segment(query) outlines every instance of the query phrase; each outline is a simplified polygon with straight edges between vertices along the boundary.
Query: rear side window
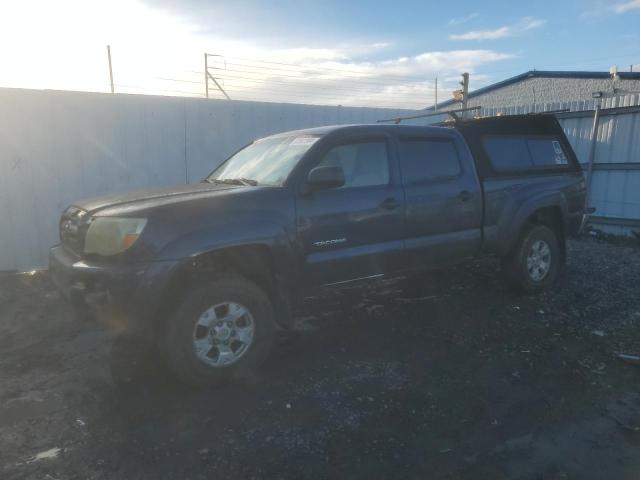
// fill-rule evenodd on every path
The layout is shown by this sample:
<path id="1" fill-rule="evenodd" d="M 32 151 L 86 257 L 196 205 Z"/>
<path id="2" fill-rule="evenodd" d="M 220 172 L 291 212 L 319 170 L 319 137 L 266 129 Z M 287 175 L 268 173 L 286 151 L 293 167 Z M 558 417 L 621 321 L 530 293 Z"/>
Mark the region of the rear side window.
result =
<path id="1" fill-rule="evenodd" d="M 389 184 L 389 166 L 386 141 L 371 141 L 337 146 L 329 150 L 317 166 L 341 166 L 345 176 L 345 184 L 342 188 L 384 185 Z"/>
<path id="2" fill-rule="evenodd" d="M 524 137 L 486 137 L 484 140 L 484 147 L 490 159 L 493 166 L 496 170 L 521 170 L 531 168 L 532 164 L 530 154 Z"/>
<path id="3" fill-rule="evenodd" d="M 559 140 L 552 138 L 531 137 L 523 136 L 490 136 L 483 139 L 483 144 L 493 166 L 497 171 L 514 171 L 568 165 L 568 161 Z"/>
<path id="4" fill-rule="evenodd" d="M 543 166 L 566 165 L 568 164 L 567 159 L 558 140 L 548 139 L 528 139 L 527 142 L 531 155 L 534 166 Z"/>
<path id="5" fill-rule="evenodd" d="M 408 184 L 452 178 L 458 176 L 461 170 L 456 148 L 452 141 L 445 139 L 404 139 L 399 141 L 399 151 L 400 163 L 403 179 L 403 183 Z"/>

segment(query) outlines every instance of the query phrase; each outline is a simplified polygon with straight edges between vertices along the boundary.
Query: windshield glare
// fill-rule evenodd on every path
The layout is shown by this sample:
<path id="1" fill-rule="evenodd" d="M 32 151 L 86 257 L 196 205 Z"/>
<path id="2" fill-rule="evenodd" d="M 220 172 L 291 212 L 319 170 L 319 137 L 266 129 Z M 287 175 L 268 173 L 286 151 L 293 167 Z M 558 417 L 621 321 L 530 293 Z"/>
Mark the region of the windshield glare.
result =
<path id="1" fill-rule="evenodd" d="M 229 180 L 238 180 L 251 181 L 259 185 L 265 185 L 278 186 L 282 185 L 299 160 L 320 137 L 305 135 L 272 137 L 256 141 L 235 154 L 211 174 L 206 180 L 210 182 Z"/>

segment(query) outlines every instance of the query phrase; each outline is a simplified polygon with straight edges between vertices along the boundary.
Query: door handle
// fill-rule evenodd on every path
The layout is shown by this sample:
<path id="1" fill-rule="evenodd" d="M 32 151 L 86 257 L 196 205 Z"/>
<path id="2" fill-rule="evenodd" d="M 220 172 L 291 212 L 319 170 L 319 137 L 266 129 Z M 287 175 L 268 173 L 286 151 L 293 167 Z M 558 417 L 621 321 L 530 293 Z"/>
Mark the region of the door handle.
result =
<path id="1" fill-rule="evenodd" d="M 465 190 L 458 194 L 458 198 L 462 201 L 465 202 L 471 199 L 471 194 L 469 191 Z"/>
<path id="2" fill-rule="evenodd" d="M 393 198 L 389 197 L 382 201 L 380 205 L 380 208 L 388 210 L 393 210 L 399 207 L 399 203 Z"/>

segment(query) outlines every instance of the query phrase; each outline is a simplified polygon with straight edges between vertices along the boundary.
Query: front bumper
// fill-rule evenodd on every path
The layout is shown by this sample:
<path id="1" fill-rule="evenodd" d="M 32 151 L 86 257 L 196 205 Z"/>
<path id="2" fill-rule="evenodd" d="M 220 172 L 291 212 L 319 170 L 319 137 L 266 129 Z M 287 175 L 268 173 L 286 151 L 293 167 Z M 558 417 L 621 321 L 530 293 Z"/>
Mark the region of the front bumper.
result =
<path id="1" fill-rule="evenodd" d="M 163 293 L 178 262 L 155 262 L 144 264 L 135 264 L 108 266 L 87 262 L 68 252 L 61 244 L 50 249 L 49 262 L 49 273 L 56 286 L 69 301 L 80 316 L 92 318 L 120 330 L 139 330 L 147 328 L 152 316 L 156 311 Z"/>

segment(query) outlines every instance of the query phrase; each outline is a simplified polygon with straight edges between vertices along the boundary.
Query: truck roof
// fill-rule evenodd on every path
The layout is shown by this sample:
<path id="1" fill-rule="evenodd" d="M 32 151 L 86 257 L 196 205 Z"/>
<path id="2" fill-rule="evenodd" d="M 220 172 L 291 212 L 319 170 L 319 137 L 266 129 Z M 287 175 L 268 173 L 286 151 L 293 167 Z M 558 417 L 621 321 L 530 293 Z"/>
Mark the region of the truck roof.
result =
<path id="1" fill-rule="evenodd" d="M 423 133 L 428 132 L 435 133 L 445 131 L 449 131 L 449 128 L 440 126 L 422 126 L 395 124 L 350 124 L 346 125 L 334 125 L 310 128 L 279 133 L 272 137 L 299 135 L 319 135 L 324 136 L 328 134 L 340 131 L 377 132 L 396 132 L 400 131 L 405 132 L 419 132 Z"/>
<path id="2" fill-rule="evenodd" d="M 451 128 L 468 133 L 476 131 L 485 133 L 516 133 L 543 134 L 556 133 L 559 127 L 556 117 L 552 114 L 540 114 L 528 114 L 486 117 L 467 119 L 460 119 L 455 122 L 449 122 L 436 125 L 415 125 L 383 123 L 335 125 L 323 126 L 284 132 L 273 135 L 273 137 L 297 135 L 318 135 L 323 136 L 337 131 L 381 132 L 434 133 L 451 130 Z"/>

